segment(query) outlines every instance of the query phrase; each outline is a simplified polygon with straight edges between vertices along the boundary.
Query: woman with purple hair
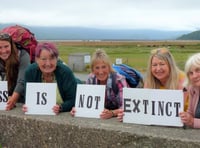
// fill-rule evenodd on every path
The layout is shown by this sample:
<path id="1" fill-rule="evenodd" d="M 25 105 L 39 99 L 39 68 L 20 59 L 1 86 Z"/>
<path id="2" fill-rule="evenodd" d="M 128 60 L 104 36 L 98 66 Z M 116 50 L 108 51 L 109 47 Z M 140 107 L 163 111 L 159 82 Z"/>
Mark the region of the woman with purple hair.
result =
<path id="1" fill-rule="evenodd" d="M 71 110 L 75 103 L 76 90 L 77 82 L 75 77 L 72 71 L 66 65 L 59 61 L 58 56 L 58 50 L 54 44 L 52 43 L 42 42 L 44 43 L 39 43 L 36 48 L 35 63 L 31 64 L 27 69 L 25 73 L 25 83 L 30 82 L 52 83 L 57 83 L 57 87 L 59 91 L 58 95 L 56 97 L 56 104 L 53 108 L 53 111 L 57 114 L 60 112 L 64 112 L 69 111 Z M 25 113 L 28 109 L 26 105 L 25 106 L 24 104 L 22 109 Z"/>

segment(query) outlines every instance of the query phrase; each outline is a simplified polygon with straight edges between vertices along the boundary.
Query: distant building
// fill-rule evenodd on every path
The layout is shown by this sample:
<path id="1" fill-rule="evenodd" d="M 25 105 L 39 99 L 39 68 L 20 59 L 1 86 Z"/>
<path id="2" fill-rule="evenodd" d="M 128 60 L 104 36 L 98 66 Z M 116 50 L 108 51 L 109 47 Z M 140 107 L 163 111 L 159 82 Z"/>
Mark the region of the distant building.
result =
<path id="1" fill-rule="evenodd" d="M 86 71 L 87 65 L 90 64 L 91 56 L 89 53 L 73 53 L 69 55 L 68 60 L 68 65 L 72 71 L 77 72 Z"/>

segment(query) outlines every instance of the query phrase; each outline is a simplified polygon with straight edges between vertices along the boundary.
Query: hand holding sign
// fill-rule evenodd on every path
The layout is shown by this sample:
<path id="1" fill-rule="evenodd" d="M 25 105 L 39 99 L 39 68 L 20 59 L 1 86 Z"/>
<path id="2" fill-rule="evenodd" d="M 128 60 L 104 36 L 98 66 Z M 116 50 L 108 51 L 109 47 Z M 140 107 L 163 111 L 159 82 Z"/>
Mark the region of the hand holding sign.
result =
<path id="1" fill-rule="evenodd" d="M 77 86 L 76 101 L 75 105 L 76 111 L 75 116 L 78 117 L 83 117 L 96 118 L 100 118 L 100 115 L 103 110 L 104 110 L 105 94 L 105 85 L 94 85 L 80 84 Z"/>
<path id="2" fill-rule="evenodd" d="M 172 90 L 150 89 L 139 89 L 125 88 L 123 89 L 124 107 L 124 115 L 123 122 L 130 123 L 142 124 L 151 125 L 156 125 L 175 126 L 183 126 L 179 116 L 179 112 L 184 110 L 183 109 L 183 94 L 182 90 Z"/>
<path id="3" fill-rule="evenodd" d="M 0 110 L 6 110 L 7 103 L 8 99 L 8 94 L 7 85 L 7 81 L 0 81 Z"/>
<path id="4" fill-rule="evenodd" d="M 55 114 L 52 109 L 56 104 L 56 83 L 27 83 L 26 92 L 26 101 L 25 103 L 27 108 L 27 112 L 24 113 L 26 114 L 31 114 L 48 115 L 55 115 Z"/>

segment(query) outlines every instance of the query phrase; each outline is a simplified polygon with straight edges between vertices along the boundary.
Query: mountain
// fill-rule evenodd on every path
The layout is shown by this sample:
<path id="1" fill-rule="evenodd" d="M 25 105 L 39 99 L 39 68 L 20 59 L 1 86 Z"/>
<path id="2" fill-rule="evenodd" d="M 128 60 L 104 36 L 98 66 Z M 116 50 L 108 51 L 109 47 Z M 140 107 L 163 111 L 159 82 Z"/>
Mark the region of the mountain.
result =
<path id="1" fill-rule="evenodd" d="M 199 31 L 195 31 L 187 34 L 185 34 L 177 38 L 179 40 L 200 40 L 200 29 Z"/>
<path id="2" fill-rule="evenodd" d="M 32 32 L 33 32 L 38 40 L 173 40 L 179 37 L 184 34 L 189 33 L 189 31 L 167 31 L 157 30 L 137 29 L 100 29 L 96 28 L 76 27 L 49 27 L 31 26 L 27 26 L 21 25 L 25 27 L 26 27 Z M 8 26 L 15 24 L 0 24 L 0 29 L 1 29 Z"/>

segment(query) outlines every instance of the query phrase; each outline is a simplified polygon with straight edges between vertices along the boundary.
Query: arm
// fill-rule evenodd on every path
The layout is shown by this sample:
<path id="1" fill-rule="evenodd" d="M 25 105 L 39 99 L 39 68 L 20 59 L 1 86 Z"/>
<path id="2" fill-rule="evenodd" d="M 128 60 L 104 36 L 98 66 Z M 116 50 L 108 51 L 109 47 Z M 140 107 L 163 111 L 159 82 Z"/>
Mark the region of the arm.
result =
<path id="1" fill-rule="evenodd" d="M 20 97 L 24 97 L 24 74 L 26 69 L 30 63 L 30 59 L 28 53 L 21 51 L 20 57 L 19 60 L 20 60 L 19 69 L 17 81 L 17 83 L 14 90 L 13 94 L 10 96 L 9 96 L 7 104 L 6 110 L 10 110 L 14 107 L 16 103 L 20 98 Z M 21 102 L 24 102 L 24 100 L 21 100 Z"/>
<path id="2" fill-rule="evenodd" d="M 77 83 L 73 73 L 69 68 L 65 66 L 66 67 L 62 67 L 61 65 L 61 69 L 59 73 L 58 70 L 56 73 L 56 77 L 60 94 L 63 100 L 63 104 L 62 102 L 60 111 L 63 112 L 70 111 L 75 104 L 75 100 L 76 92 Z"/>
<path id="3" fill-rule="evenodd" d="M 113 117 L 117 117 L 118 113 L 120 113 L 122 107 L 123 99 L 123 89 L 124 87 L 128 87 L 128 85 L 126 81 L 125 77 L 121 76 L 122 75 L 117 74 L 115 78 L 113 78 L 113 80 L 115 79 L 114 83 L 115 82 L 114 86 L 115 85 L 117 85 L 117 90 L 119 91 L 113 90 L 113 93 L 116 95 L 109 94 L 111 95 L 116 98 L 112 98 L 116 100 L 113 101 L 116 101 L 118 104 L 118 108 L 116 105 L 115 108 L 117 109 L 113 109 L 107 110 L 109 109 L 104 109 L 104 110 L 100 115 L 101 118 L 104 119 L 108 119 Z M 117 96 L 116 94 L 117 92 Z"/>

